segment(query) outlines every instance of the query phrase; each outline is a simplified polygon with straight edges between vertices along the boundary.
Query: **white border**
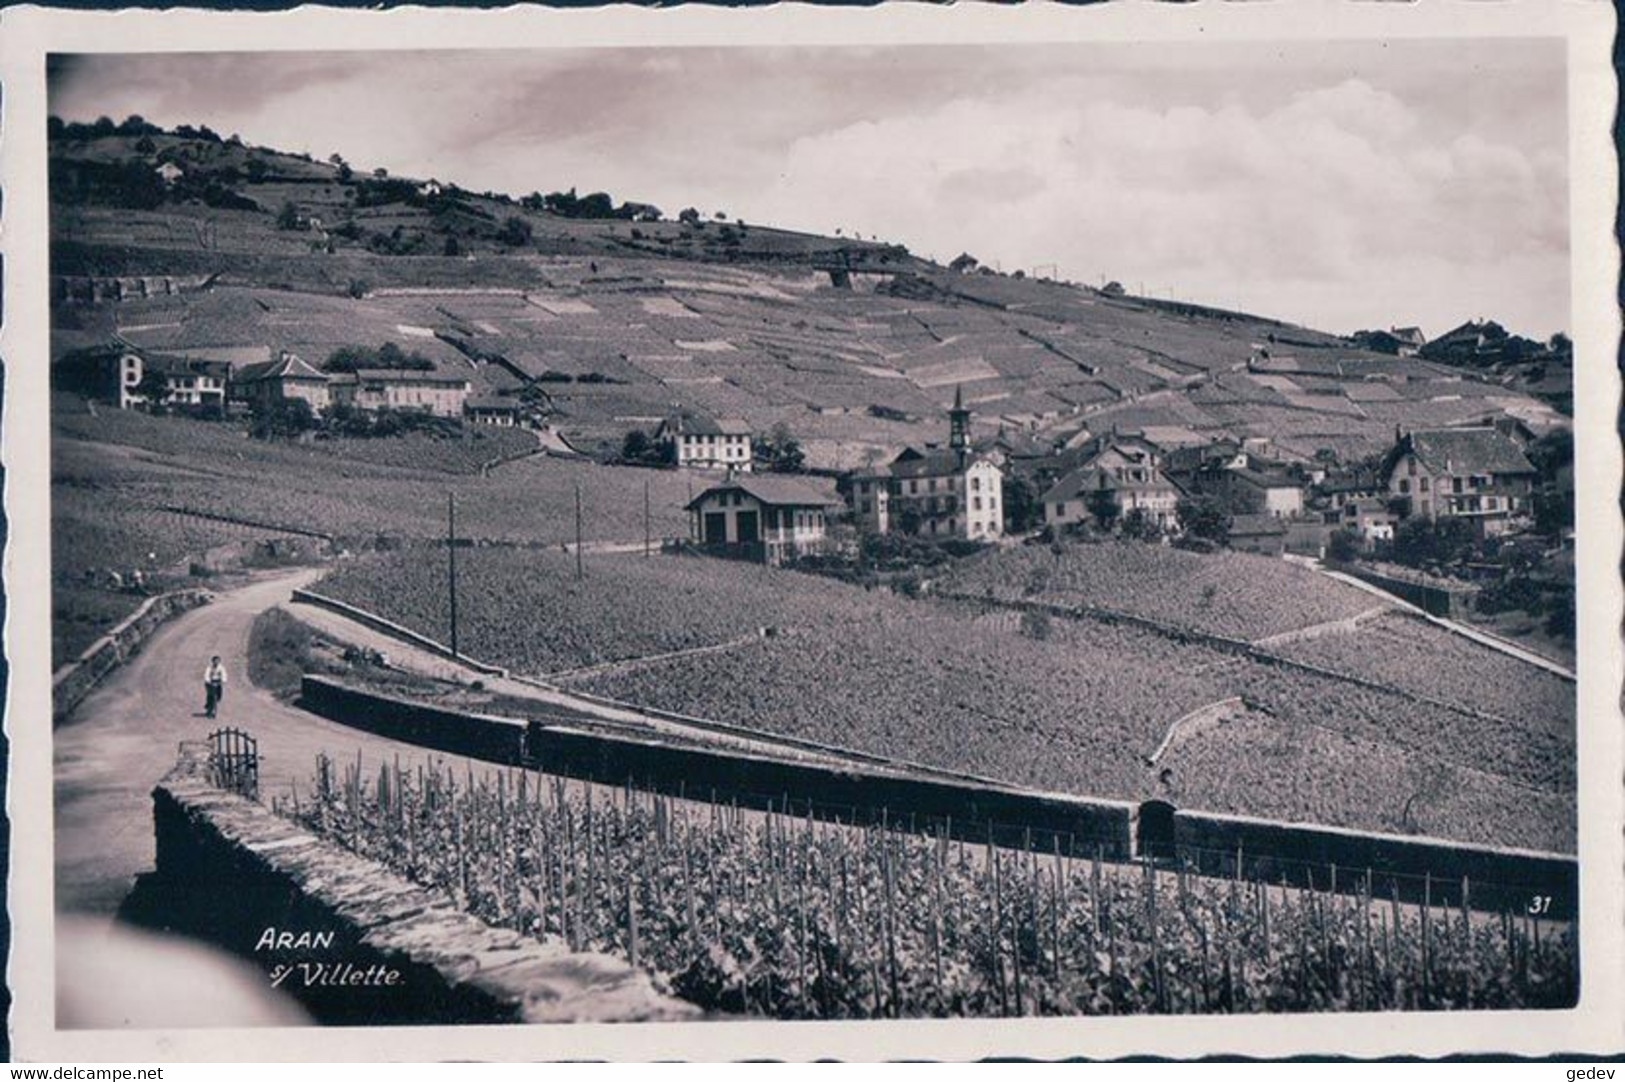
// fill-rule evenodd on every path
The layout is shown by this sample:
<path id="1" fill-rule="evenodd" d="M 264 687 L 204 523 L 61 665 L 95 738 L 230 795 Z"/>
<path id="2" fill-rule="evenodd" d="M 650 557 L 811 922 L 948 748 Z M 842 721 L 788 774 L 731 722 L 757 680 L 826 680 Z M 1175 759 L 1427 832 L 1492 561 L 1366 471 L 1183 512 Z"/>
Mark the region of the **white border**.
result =
<path id="1" fill-rule="evenodd" d="M 1609 55 L 1615 12 L 1604 0 L 1420 0 L 1412 5 L 1313 0 L 1291 4 L 1160 4 L 1128 0 L 1096 7 L 887 4 L 874 8 L 646 9 L 346 12 L 308 7 L 280 15 L 167 12 L 82 13 L 16 7 L 0 13 L 0 69 L 5 87 L 0 166 L 4 189 L 5 318 L 0 344 L 7 366 L 3 445 L 10 538 L 4 566 L 8 605 L 6 644 L 12 667 L 5 720 L 11 741 L 13 1039 L 16 1056 L 35 1061 L 570 1059 L 966 1059 L 990 1056 L 1068 1057 L 1338 1054 L 1365 1057 L 1395 1054 L 1612 1052 L 1625 1048 L 1621 867 L 1625 865 L 1620 646 L 1621 457 L 1613 426 L 1619 401 L 1617 280 L 1620 258 L 1612 235 L 1618 163 L 1609 131 L 1618 93 Z M 47 328 L 44 53 L 59 52 L 457 48 L 661 44 L 823 44 L 1486 37 L 1565 37 L 1569 44 L 1570 161 L 1577 439 L 1580 723 L 1581 1004 L 1571 1011 L 810 1023 L 728 1022 L 611 1026 L 57 1032 L 53 1029 L 51 782 L 48 523 Z"/>

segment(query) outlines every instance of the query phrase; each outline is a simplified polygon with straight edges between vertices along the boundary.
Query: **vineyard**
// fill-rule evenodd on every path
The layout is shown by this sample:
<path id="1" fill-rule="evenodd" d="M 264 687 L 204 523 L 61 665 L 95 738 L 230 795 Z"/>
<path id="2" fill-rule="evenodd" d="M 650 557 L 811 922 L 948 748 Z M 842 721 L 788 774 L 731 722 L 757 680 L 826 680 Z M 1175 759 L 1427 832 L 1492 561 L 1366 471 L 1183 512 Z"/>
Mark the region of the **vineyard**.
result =
<path id="1" fill-rule="evenodd" d="M 749 815 L 713 804 L 702 807 L 628 790 L 571 791 L 560 782 L 520 771 L 458 774 L 438 763 L 409 774 L 397 766 L 335 765 L 323 755 L 311 784 L 274 800 L 278 812 L 445 895 L 487 922 L 580 950 L 608 951 L 647 969 L 662 988 L 712 1011 L 785 1019 L 806 1019 L 1359 1010 L 1562 1008 L 1576 1002 L 1577 952 L 1571 926 L 1469 912 L 1470 882 L 1438 883 L 1421 907 L 1369 896 L 1358 869 L 1343 870 L 1345 893 L 1203 878 L 1165 869 L 1107 864 L 1076 839 L 1045 852 L 998 849 L 882 826 L 858 828 L 791 814 Z"/>
<path id="2" fill-rule="evenodd" d="M 1472 706 L 1566 736 L 1574 730 L 1576 710 L 1575 684 L 1419 619 L 1392 611 L 1362 623 L 1357 631 L 1336 633 L 1287 644 L 1271 651 L 1316 665 L 1456 703 Z M 1422 656 L 1429 660 L 1425 667 L 1416 663 Z"/>
<path id="3" fill-rule="evenodd" d="M 1326 622 L 1350 618 L 1372 608 L 1371 595 L 1279 559 L 1230 551 L 1200 555 L 1167 547 L 1130 542 L 1064 544 L 1059 553 L 1038 546 L 1003 550 L 960 563 L 940 584 L 944 589 L 1005 599 L 1031 599 L 1067 605 L 1096 605 L 1211 634 L 1250 641 Z"/>
<path id="4" fill-rule="evenodd" d="M 684 557 L 608 557 L 575 580 L 573 561 L 552 553 L 477 548 L 459 557 L 460 640 L 472 656 L 530 675 L 556 674 L 613 661 L 731 643 L 727 649 L 563 677 L 565 686 L 623 701 L 1046 789 L 1120 799 L 1173 796 L 1183 805 L 1367 829 L 1426 832 L 1476 842 L 1572 851 L 1575 836 L 1573 732 L 1529 723 L 1496 697 L 1502 684 L 1479 689 L 1480 713 L 1463 712 L 1326 676 L 1237 656 L 1125 625 L 1033 617 L 977 604 L 921 600 L 741 563 Z M 323 580 L 322 591 L 443 640 L 449 628 L 443 549 L 356 560 Z M 1256 708 L 1246 725 L 1222 726 L 1151 769 L 1145 762 L 1175 719 L 1207 704 L 1238 696 Z M 1420 777 L 1464 779 L 1426 801 L 1411 800 Z M 1435 669 L 1423 643 L 1418 668 Z"/>

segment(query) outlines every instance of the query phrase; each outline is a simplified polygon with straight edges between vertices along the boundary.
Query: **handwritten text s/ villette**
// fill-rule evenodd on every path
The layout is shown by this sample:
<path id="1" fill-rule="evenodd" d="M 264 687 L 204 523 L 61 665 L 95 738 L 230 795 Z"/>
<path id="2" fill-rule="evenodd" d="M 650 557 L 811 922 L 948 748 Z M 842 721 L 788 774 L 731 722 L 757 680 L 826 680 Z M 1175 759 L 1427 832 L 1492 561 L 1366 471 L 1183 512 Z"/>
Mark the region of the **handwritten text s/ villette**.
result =
<path id="1" fill-rule="evenodd" d="M 363 966 L 347 961 L 328 962 L 303 961 L 272 965 L 269 975 L 273 987 L 279 987 L 292 978 L 298 986 L 309 987 L 394 987 L 402 984 L 402 975 L 398 969 L 379 964 Z M 333 930 L 292 932 L 271 926 L 264 929 L 254 947 L 255 953 L 328 950 L 334 946 L 336 936 Z"/>

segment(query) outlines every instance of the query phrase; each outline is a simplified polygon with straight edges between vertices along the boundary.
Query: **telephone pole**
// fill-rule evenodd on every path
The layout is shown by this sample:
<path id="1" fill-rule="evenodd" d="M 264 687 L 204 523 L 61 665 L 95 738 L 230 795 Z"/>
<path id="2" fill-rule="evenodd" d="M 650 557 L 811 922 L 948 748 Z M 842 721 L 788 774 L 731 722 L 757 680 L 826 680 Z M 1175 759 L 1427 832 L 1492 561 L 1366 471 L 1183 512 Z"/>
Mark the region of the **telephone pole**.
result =
<path id="1" fill-rule="evenodd" d="M 651 518 L 650 495 L 650 482 L 646 477 L 644 487 L 644 554 L 646 558 L 651 555 Z"/>
<path id="2" fill-rule="evenodd" d="M 582 544 L 582 507 L 580 482 L 576 481 L 574 487 L 575 525 L 575 552 L 576 576 L 578 580 L 584 578 L 583 567 Z"/>
<path id="3" fill-rule="evenodd" d="M 458 631 L 455 511 L 454 495 L 448 491 L 447 498 L 448 520 L 448 547 L 450 634 L 450 648 L 454 658 L 459 656 Z"/>

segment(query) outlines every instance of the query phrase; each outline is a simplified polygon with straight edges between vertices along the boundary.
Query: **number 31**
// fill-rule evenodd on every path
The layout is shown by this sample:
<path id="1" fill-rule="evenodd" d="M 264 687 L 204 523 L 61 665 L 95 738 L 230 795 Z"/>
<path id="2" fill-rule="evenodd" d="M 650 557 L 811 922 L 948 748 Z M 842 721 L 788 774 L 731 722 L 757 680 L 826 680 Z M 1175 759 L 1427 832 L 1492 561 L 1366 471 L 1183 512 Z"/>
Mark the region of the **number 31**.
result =
<path id="1" fill-rule="evenodd" d="M 1532 915 L 1544 915 L 1550 912 L 1552 897 L 1545 895 L 1534 895 L 1531 900 L 1527 912 Z"/>

